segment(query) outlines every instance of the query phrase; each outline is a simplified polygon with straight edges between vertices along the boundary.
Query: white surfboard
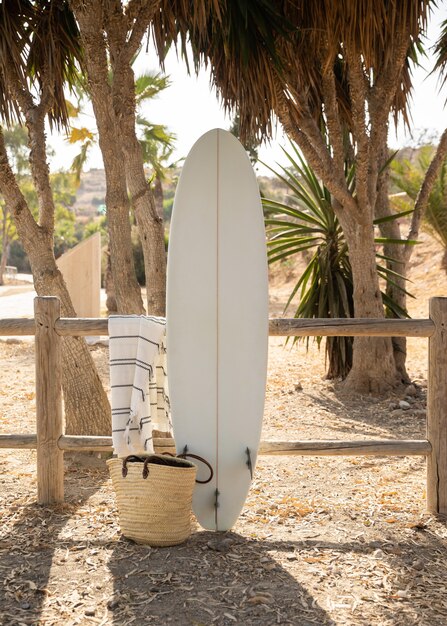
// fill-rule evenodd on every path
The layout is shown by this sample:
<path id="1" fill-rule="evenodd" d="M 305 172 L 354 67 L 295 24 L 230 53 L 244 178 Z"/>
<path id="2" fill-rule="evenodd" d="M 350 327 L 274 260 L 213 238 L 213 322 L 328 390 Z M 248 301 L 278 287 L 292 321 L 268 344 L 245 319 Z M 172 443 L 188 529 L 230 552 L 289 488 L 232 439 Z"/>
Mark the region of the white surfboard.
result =
<path id="1" fill-rule="evenodd" d="M 244 504 L 251 481 L 250 465 L 254 470 L 261 432 L 266 382 L 268 339 L 268 283 L 265 233 L 259 190 L 254 172 L 244 149 L 237 139 L 226 131 L 217 128 L 203 135 L 192 148 L 184 164 L 175 197 L 169 240 L 167 296 L 167 336 L 168 376 L 174 433 L 178 454 L 185 449 L 207 459 L 215 471 L 211 483 L 197 485 L 193 496 L 193 509 L 200 524 L 206 529 L 227 530 L 233 526 Z M 206 479 L 207 468 L 199 468 L 198 478 Z"/>

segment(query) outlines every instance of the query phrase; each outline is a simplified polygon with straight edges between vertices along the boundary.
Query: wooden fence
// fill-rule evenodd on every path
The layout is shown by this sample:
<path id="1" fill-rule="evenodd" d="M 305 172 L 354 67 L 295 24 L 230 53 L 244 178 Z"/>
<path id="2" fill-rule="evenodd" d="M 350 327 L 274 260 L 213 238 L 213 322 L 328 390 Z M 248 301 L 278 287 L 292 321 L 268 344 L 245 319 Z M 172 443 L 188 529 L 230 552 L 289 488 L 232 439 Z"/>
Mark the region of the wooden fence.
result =
<path id="1" fill-rule="evenodd" d="M 271 319 L 269 327 L 269 335 L 290 336 L 392 336 L 427 337 L 429 342 L 427 420 L 426 438 L 422 440 L 304 441 L 261 441 L 259 453 L 265 455 L 365 455 L 390 456 L 420 455 L 427 457 L 427 509 L 431 512 L 447 515 L 447 298 L 431 298 L 429 319 L 317 319 Z M 56 297 L 36 297 L 34 307 L 35 319 L 0 319 L 0 336 L 23 335 L 35 335 L 36 363 L 36 434 L 0 434 L 0 448 L 37 449 L 37 497 L 40 504 L 63 502 L 64 496 L 63 452 L 69 450 L 112 451 L 112 438 L 107 436 L 70 436 L 63 433 L 61 374 L 61 336 L 108 335 L 108 319 L 60 318 L 60 303 Z"/>

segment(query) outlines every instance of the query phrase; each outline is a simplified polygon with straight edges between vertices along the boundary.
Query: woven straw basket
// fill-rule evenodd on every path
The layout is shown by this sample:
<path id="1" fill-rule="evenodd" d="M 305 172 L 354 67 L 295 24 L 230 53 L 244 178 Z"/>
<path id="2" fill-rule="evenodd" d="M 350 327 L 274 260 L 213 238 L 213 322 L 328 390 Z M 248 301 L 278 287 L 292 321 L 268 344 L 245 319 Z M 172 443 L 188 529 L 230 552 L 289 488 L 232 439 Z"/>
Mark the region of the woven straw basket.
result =
<path id="1" fill-rule="evenodd" d="M 162 454 L 167 453 L 176 456 L 176 445 L 171 433 L 157 430 L 153 430 L 153 445 L 155 454 Z"/>
<path id="2" fill-rule="evenodd" d="M 138 543 L 148 544 L 152 546 L 169 546 L 181 543 L 191 535 L 191 507 L 196 475 L 196 466 L 187 460 L 161 455 L 152 455 L 146 459 L 131 456 L 124 459 L 111 459 L 107 461 L 116 495 L 121 531 L 124 536 Z"/>

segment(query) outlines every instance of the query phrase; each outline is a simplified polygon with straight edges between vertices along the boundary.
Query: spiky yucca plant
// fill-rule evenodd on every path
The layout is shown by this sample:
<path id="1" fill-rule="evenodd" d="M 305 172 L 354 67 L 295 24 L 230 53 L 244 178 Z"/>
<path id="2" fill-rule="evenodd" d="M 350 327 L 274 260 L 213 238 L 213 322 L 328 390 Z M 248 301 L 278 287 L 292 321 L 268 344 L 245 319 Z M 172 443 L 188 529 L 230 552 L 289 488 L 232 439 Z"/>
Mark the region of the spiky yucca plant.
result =
<path id="1" fill-rule="evenodd" d="M 280 171 L 269 168 L 288 188 L 290 194 L 286 203 L 263 198 L 263 204 L 268 236 L 268 253 L 269 263 L 281 262 L 305 251 L 312 251 L 311 258 L 288 298 L 284 311 L 288 310 L 294 300 L 298 297 L 298 304 L 293 316 L 300 318 L 348 318 L 354 316 L 353 291 L 353 280 L 347 244 L 340 224 L 333 211 L 331 195 L 302 157 L 296 145 L 292 143 L 292 151 L 283 150 L 288 162 L 288 166 L 280 166 Z M 326 337 L 327 378 L 345 378 L 352 367 L 353 337 Z M 385 305 L 400 318 L 408 315 L 382 293 Z M 393 272 L 378 264 L 377 269 L 382 278 L 393 282 Z M 346 178 L 349 186 L 353 184 L 354 170 L 347 168 Z M 378 246 L 385 241 L 381 238 L 376 238 Z M 323 337 L 316 337 L 319 346 Z"/>

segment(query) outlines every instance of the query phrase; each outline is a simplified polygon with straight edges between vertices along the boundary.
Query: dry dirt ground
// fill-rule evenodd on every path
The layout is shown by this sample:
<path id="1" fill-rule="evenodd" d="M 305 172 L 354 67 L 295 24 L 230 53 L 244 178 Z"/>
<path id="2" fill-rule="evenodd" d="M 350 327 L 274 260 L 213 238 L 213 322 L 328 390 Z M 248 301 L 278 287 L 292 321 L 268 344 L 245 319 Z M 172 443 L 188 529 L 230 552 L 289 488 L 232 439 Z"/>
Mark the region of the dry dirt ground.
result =
<path id="1" fill-rule="evenodd" d="M 27 624 L 62 625 L 216 625 L 401 625 L 447 625 L 447 523 L 424 513 L 425 467 L 421 458 L 315 457 L 260 457 L 253 485 L 239 522 L 229 534 L 215 534 L 195 528 L 189 541 L 179 547 L 152 549 L 121 538 L 115 504 L 104 460 L 91 457 L 82 464 L 67 459 L 65 505 L 49 508 L 36 505 L 36 476 L 34 451 L 0 451 L 0 623 L 4 626 Z M 403 389 L 385 398 L 344 396 L 337 385 L 324 380 L 324 356 L 315 347 L 291 349 L 279 338 L 271 338 L 268 382 L 263 439 L 304 439 L 421 438 L 425 432 L 427 340 L 409 340 L 408 368 L 414 383 L 409 410 L 391 410 L 389 406 L 409 394 Z M 33 342 L 0 342 L 0 432 L 35 432 Z M 418 298 L 410 304 L 413 317 L 427 317 L 429 295 L 447 295 L 446 277 L 439 267 L 441 252 L 428 238 L 415 254 L 411 290 Z M 297 268 L 289 268 L 288 283 L 277 275 L 272 277 L 272 315 L 279 315 Z M 98 347 L 92 352 L 102 374 L 107 379 L 107 349 Z"/>

